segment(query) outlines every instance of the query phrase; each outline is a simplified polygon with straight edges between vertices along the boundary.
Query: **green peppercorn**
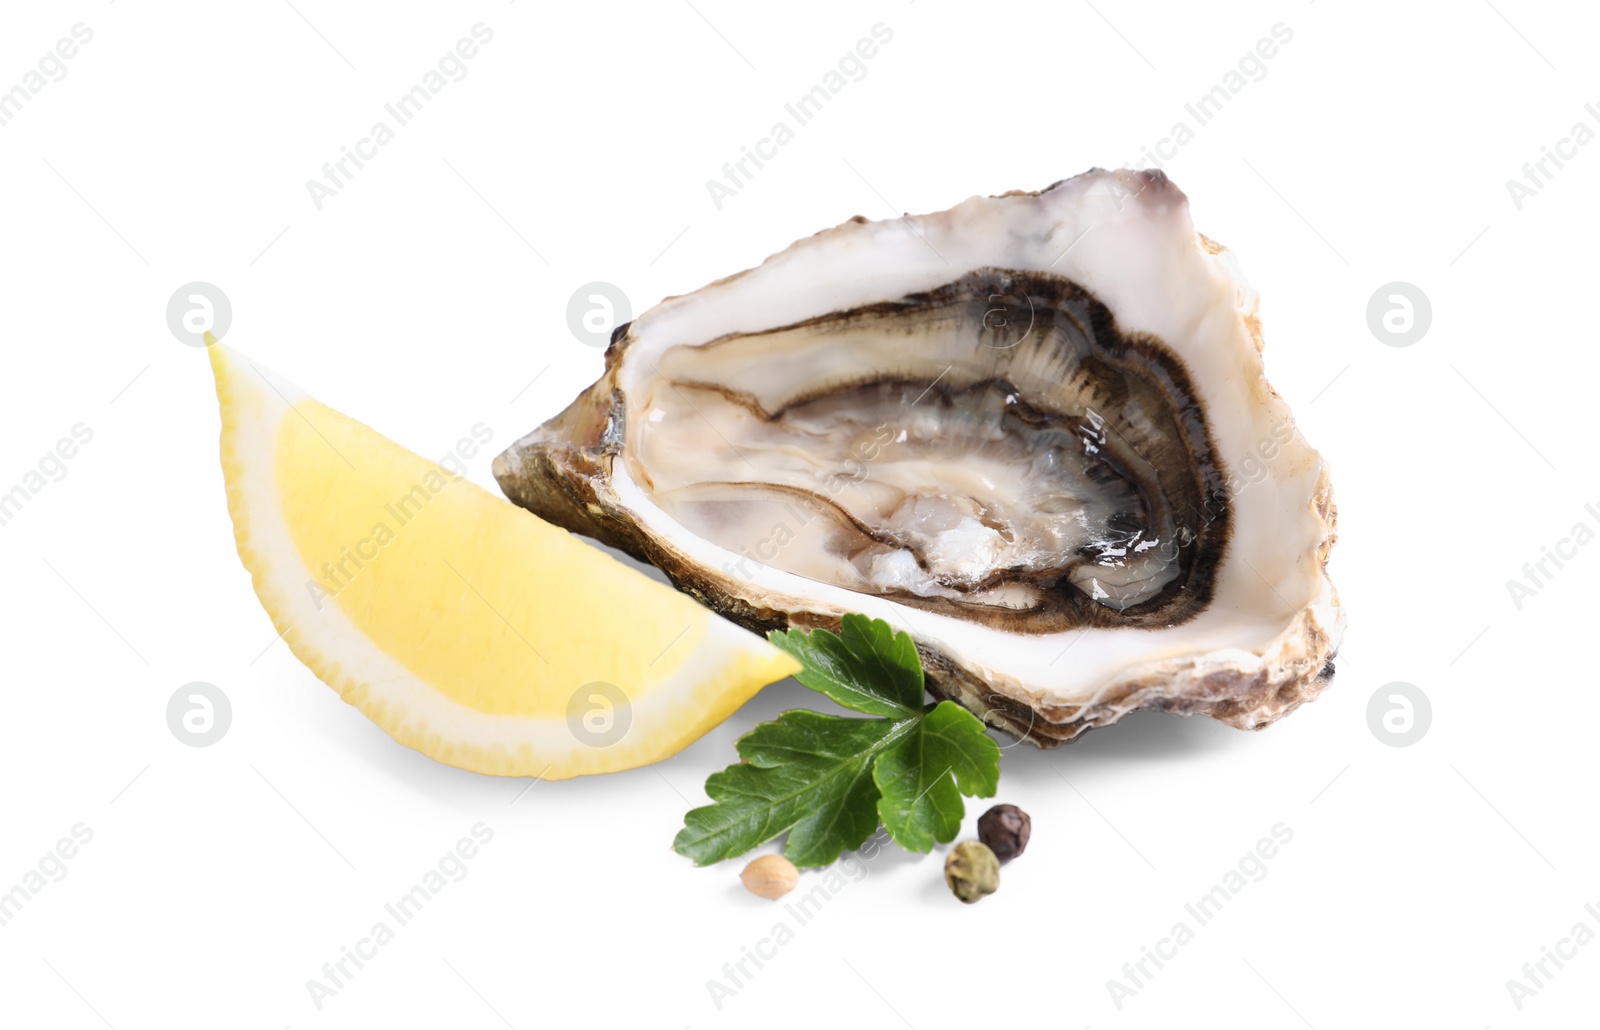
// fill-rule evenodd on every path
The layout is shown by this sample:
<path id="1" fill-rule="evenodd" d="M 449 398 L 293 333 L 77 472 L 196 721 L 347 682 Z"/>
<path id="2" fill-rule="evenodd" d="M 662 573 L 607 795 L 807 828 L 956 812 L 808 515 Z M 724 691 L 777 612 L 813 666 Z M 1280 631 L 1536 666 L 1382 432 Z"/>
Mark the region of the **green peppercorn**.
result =
<path id="1" fill-rule="evenodd" d="M 957 844 L 948 855 L 945 865 L 945 879 L 953 894 L 964 903 L 971 904 L 996 891 L 999 884 L 999 862 L 992 850 L 982 842 L 969 840 Z"/>

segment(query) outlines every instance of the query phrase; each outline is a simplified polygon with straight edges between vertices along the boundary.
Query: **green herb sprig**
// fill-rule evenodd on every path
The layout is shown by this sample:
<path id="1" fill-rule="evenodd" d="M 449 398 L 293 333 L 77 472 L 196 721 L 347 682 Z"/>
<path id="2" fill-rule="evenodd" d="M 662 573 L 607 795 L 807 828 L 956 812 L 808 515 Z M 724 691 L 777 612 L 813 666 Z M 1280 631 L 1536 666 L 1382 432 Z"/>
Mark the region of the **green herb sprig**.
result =
<path id="1" fill-rule="evenodd" d="M 1000 749 L 975 716 L 953 701 L 925 704 L 924 672 L 912 639 L 882 621 L 846 614 L 838 634 L 826 630 L 771 632 L 768 640 L 803 663 L 796 680 L 869 719 L 794 710 L 755 728 L 736 745 L 742 761 L 708 777 L 705 788 L 714 803 L 688 812 L 674 850 L 702 865 L 734 857 L 788 832 L 784 855 L 800 867 L 828 865 L 847 849 L 857 849 L 882 823 L 892 840 L 911 852 L 928 852 L 934 844 L 954 840 L 964 815 L 962 796 L 993 797 L 998 787 Z"/>

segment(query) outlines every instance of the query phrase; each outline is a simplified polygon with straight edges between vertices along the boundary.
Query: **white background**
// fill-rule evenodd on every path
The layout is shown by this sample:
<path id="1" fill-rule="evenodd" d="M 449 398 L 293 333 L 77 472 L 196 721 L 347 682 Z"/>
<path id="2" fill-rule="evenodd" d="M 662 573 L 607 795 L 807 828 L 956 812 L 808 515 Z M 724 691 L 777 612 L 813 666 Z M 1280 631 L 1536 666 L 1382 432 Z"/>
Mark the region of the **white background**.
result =
<path id="1" fill-rule="evenodd" d="M 5 636 L 0 891 L 10 888 L 80 821 L 94 837 L 0 934 L 0 1024 L 22 1027 L 546 1026 L 1557 1027 L 1592 1025 L 1600 994 L 1600 942 L 1585 947 L 1518 1011 L 1505 983 L 1600 907 L 1600 838 L 1594 827 L 1594 593 L 1600 546 L 1588 545 L 1518 610 L 1506 582 L 1595 515 L 1593 248 L 1600 146 L 1587 146 L 1518 210 L 1505 183 L 1591 116 L 1594 24 L 1573 5 L 1488 3 L 1089 3 L 553 4 L 138 3 L 8 4 L 0 37 L 0 90 L 15 84 L 79 21 L 95 36 L 0 133 L 1 491 L 15 485 L 80 421 L 94 437 L 0 534 Z M 603 364 L 566 329 L 567 299 L 584 282 L 615 282 L 641 312 L 849 217 L 940 210 L 972 194 L 1039 188 L 1090 166 L 1134 163 L 1280 21 L 1294 37 L 1168 165 L 1201 231 L 1234 249 L 1263 298 L 1268 372 L 1334 470 L 1342 533 L 1331 567 L 1352 619 L 1333 688 L 1261 735 L 1202 721 L 1145 715 L 1059 751 L 1007 750 L 999 796 L 1032 812 L 1035 840 L 994 897 L 968 909 L 948 897 L 934 856 L 880 855 L 719 1009 L 706 986 L 784 915 L 738 888 L 736 863 L 699 871 L 668 849 L 683 814 L 754 722 L 813 698 L 791 681 L 775 686 L 673 761 L 622 775 L 529 785 L 455 771 L 396 745 L 294 660 L 259 607 L 234 552 L 217 458 L 218 417 L 205 356 L 169 335 L 163 309 L 181 283 L 215 282 L 235 309 L 227 339 L 338 408 L 435 458 L 481 419 L 495 434 L 470 476 L 491 489 L 490 456 L 566 404 Z M 306 986 L 479 821 L 495 833 L 468 869 L 319 1012 Z M 305 187 L 481 20 L 494 41 L 320 211 Z M 720 211 L 705 188 L 880 21 L 894 39 Z M 1107 986 L 1280 821 L 1294 840 L 1120 1010 Z M 194 679 L 216 683 L 232 701 L 233 727 L 219 744 L 192 749 L 167 730 L 167 698 Z M 1365 307 L 1377 287 L 1398 279 L 1426 291 L 1434 320 L 1419 344 L 1395 349 L 1368 332 Z M 1368 699 L 1393 680 L 1416 684 L 1432 702 L 1432 728 L 1412 747 L 1388 747 L 1368 729 Z"/>

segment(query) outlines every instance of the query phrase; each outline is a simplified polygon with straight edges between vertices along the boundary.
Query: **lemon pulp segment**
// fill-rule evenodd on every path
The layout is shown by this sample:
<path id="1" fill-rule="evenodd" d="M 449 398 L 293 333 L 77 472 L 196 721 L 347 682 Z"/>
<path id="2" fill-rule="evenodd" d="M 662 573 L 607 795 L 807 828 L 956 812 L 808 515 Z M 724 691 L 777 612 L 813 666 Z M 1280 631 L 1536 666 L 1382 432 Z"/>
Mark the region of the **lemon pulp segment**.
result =
<path id="1" fill-rule="evenodd" d="M 238 550 L 266 610 L 298 659 L 399 741 L 449 764 L 485 773 L 556 778 L 629 768 L 668 757 L 721 721 L 764 685 L 797 671 L 793 659 L 666 586 L 327 407 L 221 344 L 210 346 L 223 420 L 222 459 Z"/>

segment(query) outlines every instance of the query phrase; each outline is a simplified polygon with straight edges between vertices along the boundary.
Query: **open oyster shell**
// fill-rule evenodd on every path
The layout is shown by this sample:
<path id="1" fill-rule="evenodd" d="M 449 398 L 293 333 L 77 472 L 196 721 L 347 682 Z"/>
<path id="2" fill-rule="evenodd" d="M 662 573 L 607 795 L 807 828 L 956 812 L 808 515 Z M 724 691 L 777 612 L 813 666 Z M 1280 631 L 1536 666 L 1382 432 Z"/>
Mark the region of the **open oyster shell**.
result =
<path id="1" fill-rule="evenodd" d="M 971 199 L 945 212 L 873 223 L 860 217 L 796 243 L 755 268 L 662 303 L 613 335 L 604 376 L 560 414 L 497 457 L 493 472 L 508 497 L 543 517 L 653 563 L 705 604 L 754 629 L 830 626 L 852 610 L 888 620 L 916 639 L 934 694 L 954 699 L 1013 735 L 1050 747 L 1139 709 L 1208 715 L 1245 729 L 1261 728 L 1318 694 L 1330 677 L 1343 617 L 1325 566 L 1336 531 L 1329 474 L 1264 376 L 1255 298 L 1227 251 L 1194 232 L 1184 195 L 1159 172 L 1093 171 L 1037 192 Z"/>

